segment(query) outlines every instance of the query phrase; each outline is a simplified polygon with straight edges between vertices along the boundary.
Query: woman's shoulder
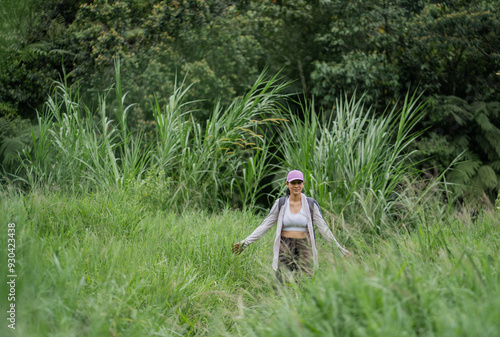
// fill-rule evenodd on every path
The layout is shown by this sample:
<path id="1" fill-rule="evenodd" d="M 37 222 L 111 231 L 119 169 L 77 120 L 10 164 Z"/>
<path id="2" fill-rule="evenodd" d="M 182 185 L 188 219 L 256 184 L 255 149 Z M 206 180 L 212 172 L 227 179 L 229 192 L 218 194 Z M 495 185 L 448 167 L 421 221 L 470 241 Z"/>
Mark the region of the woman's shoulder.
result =
<path id="1" fill-rule="evenodd" d="M 304 194 L 308 203 L 312 206 L 314 204 L 316 204 L 319 208 L 319 203 L 312 197 L 310 197 Z"/>

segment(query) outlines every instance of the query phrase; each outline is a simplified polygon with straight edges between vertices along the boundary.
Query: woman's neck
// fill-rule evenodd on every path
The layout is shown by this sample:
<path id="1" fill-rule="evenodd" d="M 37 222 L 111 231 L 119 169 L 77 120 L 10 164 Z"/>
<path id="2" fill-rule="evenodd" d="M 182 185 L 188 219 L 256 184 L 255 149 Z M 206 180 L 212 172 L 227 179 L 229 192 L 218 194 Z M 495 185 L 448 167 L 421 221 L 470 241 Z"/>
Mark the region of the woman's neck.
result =
<path id="1" fill-rule="evenodd" d="M 301 194 L 297 195 L 296 195 L 291 194 L 290 197 L 290 201 L 293 202 L 297 202 L 301 201 Z"/>

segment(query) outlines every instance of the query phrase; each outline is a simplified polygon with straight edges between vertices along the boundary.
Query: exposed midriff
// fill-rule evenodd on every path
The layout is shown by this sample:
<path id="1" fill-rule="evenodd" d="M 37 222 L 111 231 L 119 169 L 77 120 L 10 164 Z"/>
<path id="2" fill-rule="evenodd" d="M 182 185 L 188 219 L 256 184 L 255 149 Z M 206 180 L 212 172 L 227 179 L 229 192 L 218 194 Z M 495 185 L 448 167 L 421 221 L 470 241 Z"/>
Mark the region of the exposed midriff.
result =
<path id="1" fill-rule="evenodd" d="M 308 238 L 309 236 L 307 232 L 305 231 L 282 231 L 281 234 L 281 236 L 289 238 L 302 239 Z"/>

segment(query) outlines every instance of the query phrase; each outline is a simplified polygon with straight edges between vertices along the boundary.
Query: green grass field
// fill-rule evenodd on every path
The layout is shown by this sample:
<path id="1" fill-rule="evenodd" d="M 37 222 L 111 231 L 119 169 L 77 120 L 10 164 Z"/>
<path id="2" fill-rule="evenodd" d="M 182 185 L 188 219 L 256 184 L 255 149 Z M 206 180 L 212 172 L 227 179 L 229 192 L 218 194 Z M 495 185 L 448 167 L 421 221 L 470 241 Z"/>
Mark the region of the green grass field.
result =
<path id="1" fill-rule="evenodd" d="M 7 308 L 7 224 L 16 223 L 16 330 L 8 328 L 7 312 L 3 309 L 0 331 L 2 336 L 479 336 L 498 336 L 500 332 L 500 226 L 499 213 L 484 213 L 472 222 L 469 215 L 439 216 L 435 210 L 427 210 L 426 224 L 409 231 L 395 230 L 382 236 L 368 236 L 357 230 L 356 223 L 340 223 L 333 228 L 338 240 L 355 254 L 344 260 L 320 238 L 320 266 L 313 279 L 282 286 L 276 284 L 271 265 L 272 230 L 238 257 L 230 253 L 231 245 L 248 235 L 265 216 L 236 210 L 225 210 L 214 214 L 194 209 L 180 213 L 156 210 L 141 202 L 134 192 L 118 189 L 93 194 L 81 193 L 43 192 L 22 196 L 16 193 L 2 193 L 0 216 L 2 227 L 1 244 L 2 308 Z"/>

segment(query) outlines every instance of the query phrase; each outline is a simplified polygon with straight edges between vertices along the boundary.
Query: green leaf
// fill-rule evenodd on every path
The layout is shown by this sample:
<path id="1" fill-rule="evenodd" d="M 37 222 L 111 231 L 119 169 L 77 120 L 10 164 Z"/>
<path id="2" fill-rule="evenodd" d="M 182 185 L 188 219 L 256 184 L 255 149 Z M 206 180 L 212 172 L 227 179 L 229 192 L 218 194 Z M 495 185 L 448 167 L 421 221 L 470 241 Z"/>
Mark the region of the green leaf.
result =
<path id="1" fill-rule="evenodd" d="M 492 124 L 490 120 L 485 114 L 481 112 L 481 113 L 478 114 L 475 119 L 478 125 L 481 127 L 482 131 L 486 132 L 495 130 L 496 129 L 494 125 Z"/>
<path id="2" fill-rule="evenodd" d="M 498 161 L 495 161 L 489 164 L 495 171 L 500 171 L 500 160 L 496 160 Z"/>
<path id="3" fill-rule="evenodd" d="M 484 165 L 479 168 L 478 172 L 478 176 L 482 183 L 486 188 L 494 188 L 497 186 L 498 182 L 496 174 L 492 167 L 488 165 Z"/>
<path id="4" fill-rule="evenodd" d="M 482 161 L 476 160 L 472 160 L 474 161 L 469 161 L 463 162 L 457 165 L 456 170 L 461 172 L 467 176 L 469 178 L 476 174 L 476 173 L 481 166 L 482 165 Z"/>

